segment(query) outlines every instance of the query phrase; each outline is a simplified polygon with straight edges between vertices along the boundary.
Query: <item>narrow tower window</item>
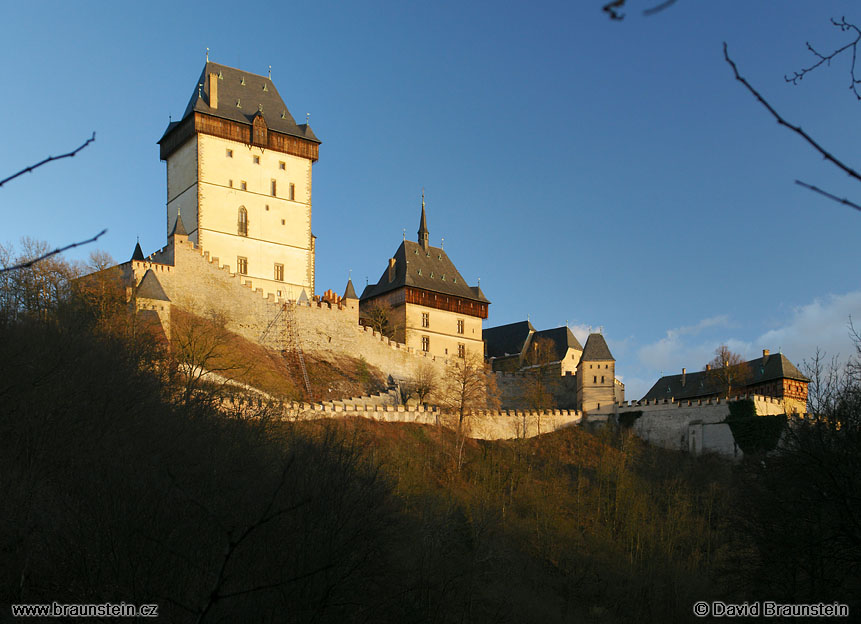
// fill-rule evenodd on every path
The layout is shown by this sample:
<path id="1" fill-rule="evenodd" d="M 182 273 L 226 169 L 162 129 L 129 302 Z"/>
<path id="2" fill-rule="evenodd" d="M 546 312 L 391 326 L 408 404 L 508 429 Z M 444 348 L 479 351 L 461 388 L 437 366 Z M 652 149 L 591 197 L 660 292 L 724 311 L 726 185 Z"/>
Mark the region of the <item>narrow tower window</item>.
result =
<path id="1" fill-rule="evenodd" d="M 238 218 L 238 234 L 242 236 L 248 236 L 248 217 L 246 208 L 242 205 L 239 209 Z"/>
<path id="2" fill-rule="evenodd" d="M 284 265 L 275 263 L 274 268 L 274 279 L 277 281 L 284 281 Z"/>
<path id="3" fill-rule="evenodd" d="M 295 200 L 295 185 L 292 183 L 289 184 L 289 197 L 290 201 Z"/>
<path id="4" fill-rule="evenodd" d="M 426 327 L 425 328 L 429 327 L 429 313 L 422 313 L 422 327 Z"/>
<path id="5" fill-rule="evenodd" d="M 464 334 L 464 320 L 458 318 L 457 323 L 457 333 L 460 334 Z"/>
<path id="6" fill-rule="evenodd" d="M 271 195 L 273 196 L 277 196 L 277 184 L 275 179 L 271 179 Z"/>
<path id="7" fill-rule="evenodd" d="M 239 274 L 246 275 L 248 272 L 248 262 L 247 258 L 243 257 L 237 257 L 237 271 Z"/>
<path id="8" fill-rule="evenodd" d="M 422 351 L 424 352 L 428 352 L 429 350 L 429 337 L 427 336 L 422 336 Z"/>
<path id="9" fill-rule="evenodd" d="M 460 343 L 458 345 L 458 357 L 461 358 L 465 358 L 465 345 Z"/>

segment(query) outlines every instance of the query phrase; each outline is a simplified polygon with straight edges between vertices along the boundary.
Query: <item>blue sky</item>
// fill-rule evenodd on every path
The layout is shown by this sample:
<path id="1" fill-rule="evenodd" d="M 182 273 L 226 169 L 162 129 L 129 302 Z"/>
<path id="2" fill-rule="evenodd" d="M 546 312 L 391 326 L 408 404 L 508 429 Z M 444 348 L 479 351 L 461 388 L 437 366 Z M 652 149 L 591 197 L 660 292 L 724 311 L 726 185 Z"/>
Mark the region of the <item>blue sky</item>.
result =
<path id="1" fill-rule="evenodd" d="M 7 3 L 0 29 L 4 147 L 0 156 L 0 174 L 77 146 L 95 130 L 98 140 L 74 159 L 52 164 L 0 189 L 5 219 L 0 241 L 15 242 L 25 235 L 59 244 L 109 230 L 98 246 L 125 261 L 139 236 L 146 254 L 164 245 L 165 169 L 155 145 L 169 120 L 182 114 L 210 47 L 210 59 L 263 75 L 272 64 L 272 78 L 297 121 L 311 113 L 311 126 L 323 142 L 314 172 L 313 229 L 317 237 L 318 291 L 343 289 L 350 269 L 358 290 L 378 278 L 405 231 L 415 241 L 422 188 L 426 189 L 431 244 L 445 237 L 445 248 L 470 284 L 478 280 L 492 303 L 487 327 L 529 318 L 538 329 L 569 323 L 582 340 L 588 328 L 603 328 L 631 398 L 639 398 L 661 374 L 701 368 L 721 342 L 753 358 L 765 347 L 799 362 L 819 346 L 833 354 L 849 355 L 848 315 L 861 321 L 861 215 L 794 185 L 796 177 L 859 201 L 861 189 L 773 120 L 734 79 L 721 54 L 724 40 L 745 76 L 785 115 L 850 163 L 856 156 L 860 104 L 849 90 L 848 57 L 792 86 L 782 76 L 811 62 L 806 40 L 826 50 L 849 39 L 828 23 L 832 16 L 861 22 L 857 2 L 684 1 L 648 19 L 638 12 L 649 4 L 633 0 L 626 20 L 611 23 L 600 10 L 601 2 L 317 2 L 238 5 L 234 3 Z"/>

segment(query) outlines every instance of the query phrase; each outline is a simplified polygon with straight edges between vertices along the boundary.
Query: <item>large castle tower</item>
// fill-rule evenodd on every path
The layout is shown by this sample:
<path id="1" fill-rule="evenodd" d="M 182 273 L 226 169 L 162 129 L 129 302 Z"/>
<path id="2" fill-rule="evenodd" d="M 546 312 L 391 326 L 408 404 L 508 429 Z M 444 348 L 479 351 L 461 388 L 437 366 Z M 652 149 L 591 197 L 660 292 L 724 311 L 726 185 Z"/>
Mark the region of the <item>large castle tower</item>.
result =
<path id="1" fill-rule="evenodd" d="M 232 270 L 248 277 L 242 280 L 279 297 L 298 299 L 304 291 L 308 298 L 315 293 L 315 240 L 311 230 L 312 165 L 318 159 L 319 141 L 307 124 L 296 124 L 270 78 L 207 61 L 181 120 L 170 124 L 159 142 L 161 159 L 167 161 L 167 208 L 166 231 L 170 232 L 180 214 L 191 241 Z"/>

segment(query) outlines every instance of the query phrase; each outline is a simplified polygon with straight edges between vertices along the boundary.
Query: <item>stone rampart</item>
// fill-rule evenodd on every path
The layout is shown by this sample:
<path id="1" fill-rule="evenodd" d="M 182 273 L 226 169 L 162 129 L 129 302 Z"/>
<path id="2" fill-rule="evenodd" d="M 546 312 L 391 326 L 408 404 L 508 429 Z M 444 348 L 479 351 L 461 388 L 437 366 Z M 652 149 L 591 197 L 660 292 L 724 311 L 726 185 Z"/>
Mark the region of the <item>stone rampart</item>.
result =
<path id="1" fill-rule="evenodd" d="M 469 437 L 488 440 L 534 437 L 540 433 L 546 433 L 582 423 L 582 416 L 580 412 L 565 410 L 549 410 L 542 412 L 510 410 L 498 411 L 480 411 L 469 416 L 467 425 Z M 387 422 L 407 422 L 446 427 L 455 430 L 457 423 L 456 416 L 448 415 L 435 408 L 383 405 L 355 405 L 350 403 L 335 402 L 331 403 L 291 403 L 284 406 L 283 418 L 290 421 L 315 419 L 360 417 Z"/>
<path id="2" fill-rule="evenodd" d="M 716 452 L 723 455 L 737 457 L 742 454 L 736 445 L 729 427 L 725 421 L 730 412 L 729 404 L 735 401 L 748 399 L 753 401 L 757 415 L 776 415 L 785 413 L 784 402 L 778 398 L 752 394 L 726 399 L 719 398 L 694 400 L 661 399 L 623 402 L 589 412 L 589 416 L 601 414 L 618 418 L 627 413 L 643 412 L 634 422 L 632 427 L 639 437 L 655 445 L 674 450 L 686 450 L 696 454 L 704 452 Z"/>
<path id="3" fill-rule="evenodd" d="M 273 321 L 286 301 L 271 294 L 264 296 L 262 289 L 253 289 L 245 277 L 231 271 L 229 266 L 203 252 L 191 242 L 181 239 L 169 244 L 143 261 L 130 261 L 120 266 L 138 283 L 148 269 L 154 272 L 172 304 L 200 315 L 217 314 L 225 319 L 228 329 L 250 340 L 271 347 L 278 347 L 277 325 Z M 431 356 L 391 340 L 358 323 L 358 305 L 306 302 L 291 303 L 301 349 L 325 357 L 341 355 L 360 357 L 387 374 L 400 379 L 411 377 L 420 362 L 430 362 L 440 376 L 444 373 L 445 362 L 443 358 Z"/>

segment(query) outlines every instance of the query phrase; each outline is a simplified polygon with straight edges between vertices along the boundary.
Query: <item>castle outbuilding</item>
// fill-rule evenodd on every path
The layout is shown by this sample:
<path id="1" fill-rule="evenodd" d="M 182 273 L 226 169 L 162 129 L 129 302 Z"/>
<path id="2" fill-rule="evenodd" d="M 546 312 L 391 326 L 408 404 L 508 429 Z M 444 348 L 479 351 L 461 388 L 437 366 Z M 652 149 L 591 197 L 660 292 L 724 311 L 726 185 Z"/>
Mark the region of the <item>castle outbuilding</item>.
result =
<path id="1" fill-rule="evenodd" d="M 166 231 L 170 233 L 180 214 L 187 230 L 188 239 L 243 277 L 242 283 L 263 289 L 264 293 L 295 300 L 313 297 L 315 288 L 315 240 L 311 228 L 312 164 L 317 161 L 320 143 L 308 124 L 297 125 L 270 78 L 207 61 L 181 119 L 170 123 L 159 142 L 161 159 L 167 162 L 167 194 Z"/>
<path id="2" fill-rule="evenodd" d="M 738 373 L 740 386 L 732 389 L 734 394 L 751 394 L 779 399 L 783 402 L 787 413 L 807 413 L 807 404 L 809 379 L 782 353 L 771 355 L 769 350 L 764 349 L 762 357 L 753 359 L 741 364 Z M 724 376 L 707 365 L 705 370 L 688 373 L 684 368 L 681 374 L 661 377 L 641 400 L 702 400 L 724 396 L 726 392 L 726 385 L 723 380 Z"/>
<path id="3" fill-rule="evenodd" d="M 485 353 L 494 371 L 516 371 L 526 366 L 538 364 L 559 363 L 560 375 L 575 374 L 584 349 L 568 326 L 537 331 L 528 320 L 485 329 L 483 334 L 485 343 Z"/>
<path id="4" fill-rule="evenodd" d="M 482 321 L 487 318 L 489 302 L 478 286 L 469 286 L 443 249 L 430 246 L 424 199 L 423 197 L 417 242 L 404 240 L 397 250 L 377 283 L 366 287 L 360 298 L 360 315 L 367 317 L 375 309 L 385 308 L 390 326 L 394 329 L 393 339 L 417 350 L 435 356 L 464 358 L 469 354 L 483 356 Z"/>

